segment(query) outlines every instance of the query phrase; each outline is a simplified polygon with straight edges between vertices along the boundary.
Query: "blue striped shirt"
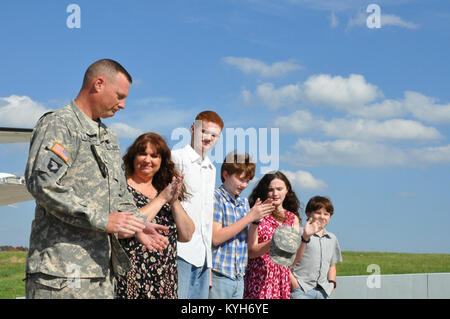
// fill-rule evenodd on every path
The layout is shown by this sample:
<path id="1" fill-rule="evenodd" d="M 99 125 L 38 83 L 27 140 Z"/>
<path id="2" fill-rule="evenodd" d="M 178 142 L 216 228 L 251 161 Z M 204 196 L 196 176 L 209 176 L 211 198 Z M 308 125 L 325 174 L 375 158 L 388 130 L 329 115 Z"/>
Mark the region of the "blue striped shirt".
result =
<path id="1" fill-rule="evenodd" d="M 218 246 L 213 247 L 212 256 L 213 270 L 223 275 L 233 279 L 244 276 L 247 263 L 247 238 L 248 224 L 241 232 L 234 237 Z M 250 209 L 247 198 L 238 196 L 234 198 L 228 193 L 223 186 L 215 190 L 214 197 L 214 222 L 221 223 L 222 227 L 227 227 L 233 224 L 249 213 Z"/>

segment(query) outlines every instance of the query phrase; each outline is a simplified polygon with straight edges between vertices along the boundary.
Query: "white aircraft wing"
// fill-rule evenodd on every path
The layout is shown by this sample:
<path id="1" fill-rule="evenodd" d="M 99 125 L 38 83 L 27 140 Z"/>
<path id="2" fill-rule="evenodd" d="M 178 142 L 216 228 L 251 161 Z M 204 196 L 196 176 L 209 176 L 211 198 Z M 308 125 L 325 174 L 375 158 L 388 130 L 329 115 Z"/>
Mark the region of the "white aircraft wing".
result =
<path id="1" fill-rule="evenodd" d="M 25 185 L 25 181 L 23 177 L 19 177 L 11 174 L 0 173 L 0 205 L 8 205 L 29 200 L 33 200 L 32 196 L 27 190 Z"/>
<path id="2" fill-rule="evenodd" d="M 33 130 L 28 128 L 10 128 L 0 127 L 0 143 L 11 143 L 24 142 L 28 143 L 30 140 L 31 135 Z"/>
<path id="3" fill-rule="evenodd" d="M 24 178 L 6 173 L 0 173 L 0 205 L 9 205 L 34 199 L 28 191 L 27 191 Z M 33 130 L 28 128 L 10 128 L 0 127 L 0 143 L 29 143 L 31 136 Z"/>

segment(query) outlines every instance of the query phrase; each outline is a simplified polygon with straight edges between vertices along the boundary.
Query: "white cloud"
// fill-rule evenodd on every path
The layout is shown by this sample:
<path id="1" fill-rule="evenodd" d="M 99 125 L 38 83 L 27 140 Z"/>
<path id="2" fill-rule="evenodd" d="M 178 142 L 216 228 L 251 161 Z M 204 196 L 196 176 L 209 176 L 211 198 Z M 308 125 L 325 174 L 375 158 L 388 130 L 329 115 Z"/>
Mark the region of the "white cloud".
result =
<path id="1" fill-rule="evenodd" d="M 405 98 L 403 102 L 405 109 L 411 113 L 415 118 L 428 122 L 433 123 L 450 123 L 450 103 L 445 105 L 437 104 L 436 105 L 437 99 L 426 96 L 417 92 L 409 91 L 405 91 Z"/>
<path id="2" fill-rule="evenodd" d="M 299 84 L 292 84 L 284 86 L 276 89 L 272 83 L 263 83 L 257 87 L 255 92 L 253 93 L 245 89 L 241 94 L 241 98 L 248 104 L 261 103 L 271 109 L 279 109 L 279 108 L 292 105 L 297 102 L 301 100 L 301 89 Z"/>
<path id="3" fill-rule="evenodd" d="M 433 127 L 429 127 L 425 126 L 419 122 L 415 121 L 400 119 L 393 119 L 381 122 L 373 120 L 357 119 L 350 120 L 344 119 L 334 119 L 331 121 L 321 123 L 322 131 L 328 136 L 344 139 L 369 140 L 436 140 L 444 137 Z"/>
<path id="4" fill-rule="evenodd" d="M 395 26 L 410 29 L 417 29 L 419 26 L 416 24 L 404 20 L 400 17 L 392 14 L 381 14 L 381 27 L 386 26 Z"/>
<path id="5" fill-rule="evenodd" d="M 299 170 L 295 172 L 283 170 L 283 172 L 289 180 L 294 188 L 305 190 L 318 190 L 326 188 L 327 184 L 323 181 L 314 177 L 310 172 Z"/>
<path id="6" fill-rule="evenodd" d="M 339 25 L 339 21 L 337 17 L 333 11 L 330 15 L 329 20 L 330 18 L 330 26 L 333 28 L 335 28 Z"/>
<path id="7" fill-rule="evenodd" d="M 299 70 L 303 67 L 292 61 L 285 61 L 275 62 L 269 65 L 259 60 L 245 57 L 232 57 L 230 56 L 222 58 L 222 62 L 223 61 L 228 64 L 236 67 L 243 72 L 247 74 L 255 73 L 263 77 L 269 78 L 270 77 L 279 77 L 293 71 Z"/>
<path id="8" fill-rule="evenodd" d="M 410 29 L 416 29 L 420 27 L 418 25 L 408 21 L 403 20 L 402 18 L 396 15 L 392 14 L 383 14 L 383 12 L 380 16 L 380 20 L 381 28 L 388 26 L 400 27 Z M 347 27 L 367 27 L 367 19 L 372 13 L 365 13 L 360 11 L 353 17 L 348 21 Z"/>
<path id="9" fill-rule="evenodd" d="M 299 166 L 319 166 L 323 165 L 344 166 L 371 167 L 383 167 L 408 166 L 412 167 L 423 166 L 438 164 L 450 164 L 450 145 L 441 146 L 403 149 L 396 147 L 378 143 L 340 139 L 332 141 L 314 141 L 310 139 L 299 139 L 294 147 L 294 153 L 288 152 L 281 156 L 281 159 L 294 165 Z"/>
<path id="10" fill-rule="evenodd" d="M 320 105 L 342 111 L 350 115 L 370 119 L 396 118 L 409 115 L 421 121 L 436 124 L 450 123 L 450 103 L 444 104 L 438 103 L 438 99 L 413 91 L 405 91 L 402 99 L 385 99 L 382 91 L 375 85 L 367 82 L 364 76 L 359 74 L 351 74 L 347 77 L 324 74 L 311 75 L 304 83 L 290 84 L 277 88 L 272 83 L 268 82 L 258 85 L 254 92 L 244 89 L 241 93 L 240 98 L 244 105 L 253 105 L 259 103 L 271 109 L 277 109 L 298 104 L 309 105 Z"/>
<path id="11" fill-rule="evenodd" d="M 309 131 L 316 127 L 319 124 L 309 111 L 299 110 L 289 115 L 277 117 L 274 121 L 274 126 L 280 128 L 283 132 L 301 133 Z"/>
<path id="12" fill-rule="evenodd" d="M 387 99 L 380 102 L 364 106 L 356 107 L 348 109 L 349 113 L 367 118 L 384 118 L 411 115 L 415 118 L 425 122 L 439 124 L 450 123 L 450 104 L 438 104 L 436 98 L 426 96 L 420 93 L 412 91 L 404 91 L 404 98 L 399 100 Z"/>
<path id="13" fill-rule="evenodd" d="M 353 108 L 361 106 L 374 100 L 378 97 L 382 97 L 382 93 L 376 86 L 366 82 L 364 76 L 357 74 L 352 74 L 347 78 L 339 76 L 333 76 L 326 74 L 320 74 L 309 77 L 303 84 L 304 94 L 304 98 L 311 103 L 328 105 L 336 108 L 337 109 L 346 110 L 351 112 Z"/>
<path id="14" fill-rule="evenodd" d="M 247 106 L 251 104 L 252 97 L 252 93 L 249 90 L 245 89 L 241 92 L 240 98 L 244 104 L 244 105 L 248 105 Z"/>
<path id="15" fill-rule="evenodd" d="M 40 103 L 33 101 L 29 96 L 25 96 L 12 95 L 8 97 L 0 97 L 0 125 L 8 127 L 19 127 L 30 128 L 34 127 L 37 121 L 45 112 L 50 111 L 47 109 Z"/>
<path id="16" fill-rule="evenodd" d="M 420 163 L 427 164 L 446 164 L 450 163 L 450 145 L 444 145 L 446 146 L 427 147 L 420 149 L 411 150 L 410 153 L 411 158 Z"/>
<path id="17" fill-rule="evenodd" d="M 366 106 L 357 107 L 349 110 L 351 114 L 356 115 L 367 118 L 377 119 L 381 118 L 396 117 L 401 116 L 406 114 L 406 111 L 403 102 L 401 101 L 390 99 L 385 99 L 385 100 Z"/>
<path id="18" fill-rule="evenodd" d="M 300 134 L 313 131 L 322 133 L 326 136 L 342 139 L 361 140 L 416 140 L 420 141 L 431 140 L 437 140 L 443 137 L 436 128 L 423 125 L 422 123 L 416 121 L 401 119 L 392 119 L 384 121 L 361 119 L 356 119 L 336 118 L 329 121 L 314 117 L 310 112 L 303 110 L 298 110 L 291 114 L 275 118 L 273 122 L 275 127 L 279 127 L 284 132 Z"/>
<path id="19" fill-rule="evenodd" d="M 358 141 L 341 139 L 332 141 L 316 141 L 304 139 L 299 139 L 294 147 L 296 154 L 287 154 L 282 157 L 287 161 L 300 166 L 334 165 L 345 166 L 379 167 L 382 166 L 394 166 L 401 165 L 407 162 L 407 154 L 403 151 L 399 149 L 385 145 L 376 143 L 370 143 Z"/>
<path id="20" fill-rule="evenodd" d="M 116 133 L 119 138 L 136 138 L 143 133 L 144 133 L 142 130 L 131 127 L 125 123 L 115 122 L 110 125 L 110 128 Z"/>
<path id="21" fill-rule="evenodd" d="M 366 27 L 367 25 L 367 20 L 368 14 L 367 14 L 360 11 L 357 14 L 348 21 L 347 28 L 352 27 L 358 26 L 362 26 Z"/>
<path id="22" fill-rule="evenodd" d="M 340 76 L 333 76 L 326 74 L 320 74 L 311 76 L 302 84 L 287 86 L 283 88 L 294 87 L 297 89 L 295 95 L 290 95 L 290 100 L 297 102 L 309 103 L 323 105 L 339 110 L 347 112 L 349 114 L 373 119 L 388 118 L 410 115 L 417 119 L 425 122 L 439 124 L 450 123 L 450 104 L 439 104 L 436 98 L 426 96 L 418 92 L 410 91 L 404 91 L 404 99 L 384 99 L 377 101 L 375 100 L 384 97 L 382 91 L 375 85 L 367 82 L 363 76 L 358 74 L 352 74 L 347 78 Z M 289 100 L 289 95 L 282 93 L 281 89 L 274 90 L 272 86 L 266 85 L 264 88 L 266 93 L 264 96 L 260 94 L 269 105 L 281 107 L 282 103 L 278 103 L 276 97 L 281 96 L 285 97 L 285 100 Z M 273 101 L 269 99 L 272 97 Z"/>

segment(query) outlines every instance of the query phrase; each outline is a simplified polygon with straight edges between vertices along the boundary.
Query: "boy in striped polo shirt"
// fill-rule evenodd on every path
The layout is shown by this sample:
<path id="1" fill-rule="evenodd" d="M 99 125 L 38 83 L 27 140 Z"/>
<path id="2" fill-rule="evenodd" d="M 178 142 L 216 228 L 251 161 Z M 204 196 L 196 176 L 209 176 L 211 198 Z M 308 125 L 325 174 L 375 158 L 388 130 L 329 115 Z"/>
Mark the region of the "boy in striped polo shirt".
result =
<path id="1" fill-rule="evenodd" d="M 209 299 L 242 299 L 244 290 L 244 276 L 247 263 L 247 232 L 251 222 L 257 223 L 265 216 L 271 213 L 273 207 L 270 200 L 263 203 L 257 202 L 251 210 L 247 198 L 239 196 L 247 186 L 250 180 L 255 176 L 255 165 L 248 154 L 240 155 L 233 151 L 227 155 L 221 168 L 221 179 L 223 184 L 215 190 L 214 199 L 214 213 L 212 243 L 213 247 L 212 256 L 212 284 L 209 294 Z"/>

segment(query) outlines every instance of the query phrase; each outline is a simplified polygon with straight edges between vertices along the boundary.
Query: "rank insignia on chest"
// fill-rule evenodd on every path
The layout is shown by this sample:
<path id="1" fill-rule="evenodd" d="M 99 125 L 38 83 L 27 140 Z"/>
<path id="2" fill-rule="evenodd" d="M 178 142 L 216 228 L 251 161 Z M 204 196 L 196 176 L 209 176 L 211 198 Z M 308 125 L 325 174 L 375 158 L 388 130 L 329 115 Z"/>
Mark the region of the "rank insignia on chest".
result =
<path id="1" fill-rule="evenodd" d="M 51 152 L 52 151 L 67 163 L 70 157 L 70 153 L 60 144 L 57 141 L 54 146 L 51 148 Z"/>

